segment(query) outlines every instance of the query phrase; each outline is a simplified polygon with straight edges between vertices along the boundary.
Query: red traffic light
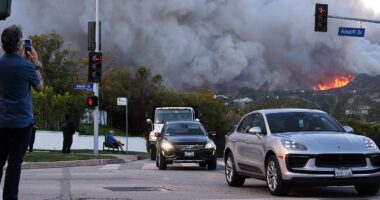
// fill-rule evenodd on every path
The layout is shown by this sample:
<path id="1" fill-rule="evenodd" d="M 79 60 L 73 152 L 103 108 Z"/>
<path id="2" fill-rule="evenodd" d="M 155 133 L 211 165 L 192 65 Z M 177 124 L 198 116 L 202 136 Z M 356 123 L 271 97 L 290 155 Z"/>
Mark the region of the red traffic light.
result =
<path id="1" fill-rule="evenodd" d="M 98 106 L 98 97 L 96 96 L 90 96 L 92 97 L 88 97 L 87 100 L 87 105 L 90 107 L 94 107 Z"/>
<path id="2" fill-rule="evenodd" d="M 93 61 L 96 62 L 102 61 L 102 55 L 94 55 L 92 58 Z"/>
<path id="3" fill-rule="evenodd" d="M 102 68 L 102 52 L 89 52 L 89 58 L 88 77 L 88 82 L 99 83 L 101 82 Z"/>
<path id="4" fill-rule="evenodd" d="M 322 6 L 323 7 L 319 7 L 319 13 L 321 14 L 325 14 L 327 10 L 327 8 Z"/>
<path id="5" fill-rule="evenodd" d="M 327 32 L 328 20 L 328 4 L 316 4 L 315 11 L 315 21 L 314 30 L 317 32 Z"/>

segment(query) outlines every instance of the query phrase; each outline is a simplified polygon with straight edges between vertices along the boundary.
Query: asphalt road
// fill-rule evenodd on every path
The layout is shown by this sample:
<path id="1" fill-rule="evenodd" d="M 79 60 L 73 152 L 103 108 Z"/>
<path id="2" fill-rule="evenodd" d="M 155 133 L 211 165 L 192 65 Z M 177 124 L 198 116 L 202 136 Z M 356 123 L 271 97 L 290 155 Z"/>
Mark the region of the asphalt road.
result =
<path id="1" fill-rule="evenodd" d="M 153 200 L 220 199 L 278 199 L 268 193 L 264 182 L 252 179 L 248 179 L 243 187 L 239 188 L 229 187 L 226 183 L 224 176 L 224 167 L 222 162 L 219 162 L 217 170 L 213 171 L 198 167 L 192 164 L 177 164 L 174 166 L 169 165 L 168 169 L 163 171 L 159 170 L 155 167 L 155 162 L 148 160 L 141 160 L 129 163 L 90 167 L 57 168 L 49 169 L 43 169 L 23 170 L 19 196 L 21 200 L 62 199 L 76 199 L 80 200 L 89 199 L 104 199 L 109 200 L 114 199 L 123 200 L 132 199 Z M 311 187 L 309 188 L 294 188 L 287 198 L 282 197 L 281 199 L 317 199 L 326 198 L 335 199 L 339 198 L 350 199 L 358 199 L 359 197 L 353 187 Z M 380 199 L 380 192 L 377 196 L 363 199 Z"/>

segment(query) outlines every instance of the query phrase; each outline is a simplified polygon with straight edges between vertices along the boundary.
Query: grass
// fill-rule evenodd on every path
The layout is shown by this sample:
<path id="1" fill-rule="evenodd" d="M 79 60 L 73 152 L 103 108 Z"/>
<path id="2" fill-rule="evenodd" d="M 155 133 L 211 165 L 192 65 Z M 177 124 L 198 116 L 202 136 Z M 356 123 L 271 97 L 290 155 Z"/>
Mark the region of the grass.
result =
<path id="1" fill-rule="evenodd" d="M 47 162 L 64 161 L 79 160 L 100 159 L 115 158 L 114 156 L 106 155 L 107 156 L 101 155 L 98 157 L 94 157 L 93 155 L 85 153 L 78 153 L 74 152 L 70 154 L 62 154 L 61 152 L 57 151 L 36 151 L 34 152 L 27 152 L 24 159 L 25 162 Z"/>

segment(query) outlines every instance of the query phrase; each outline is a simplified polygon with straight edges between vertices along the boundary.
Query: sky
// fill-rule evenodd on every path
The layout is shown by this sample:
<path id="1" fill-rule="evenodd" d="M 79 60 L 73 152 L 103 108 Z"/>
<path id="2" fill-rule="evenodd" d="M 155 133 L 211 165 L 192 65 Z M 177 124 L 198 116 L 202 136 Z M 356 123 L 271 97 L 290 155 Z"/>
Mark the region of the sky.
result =
<path id="1" fill-rule="evenodd" d="M 329 19 L 327 33 L 314 33 L 314 17 L 315 3 L 325 3 L 329 5 L 329 15 L 374 19 L 380 20 L 380 0 L 307 0 L 185 0 L 100 0 L 100 16 L 102 23 L 102 50 L 106 55 L 105 70 L 114 67 L 126 67 L 133 69 L 141 65 L 147 66 L 153 73 L 162 75 L 166 86 L 179 90 L 189 90 L 202 87 L 218 90 L 235 90 L 241 87 L 250 87 L 257 88 L 266 82 L 271 89 L 307 89 L 332 76 L 363 73 L 371 75 L 380 75 L 380 52 L 379 39 L 380 24 L 362 23 L 344 20 Z M 72 49 L 85 56 L 87 52 L 87 21 L 95 19 L 95 0 L 20 0 L 13 1 L 11 17 L 0 24 L 1 29 L 12 24 L 18 24 L 22 26 L 26 36 L 55 30 L 65 38 L 65 47 Z M 339 26 L 366 28 L 365 38 L 342 37 L 337 35 Z"/>

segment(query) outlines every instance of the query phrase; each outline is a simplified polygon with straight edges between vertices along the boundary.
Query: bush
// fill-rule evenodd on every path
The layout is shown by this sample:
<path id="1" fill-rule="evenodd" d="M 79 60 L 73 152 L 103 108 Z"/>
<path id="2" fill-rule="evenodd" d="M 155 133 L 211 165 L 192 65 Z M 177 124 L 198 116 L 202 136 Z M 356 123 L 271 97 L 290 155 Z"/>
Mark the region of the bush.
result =
<path id="1" fill-rule="evenodd" d="M 379 146 L 380 146 L 380 124 L 373 123 L 369 123 L 363 120 L 347 119 L 343 119 L 345 120 L 341 120 L 341 122 L 342 124 L 351 126 L 354 130 L 354 133 L 362 135 L 364 135 L 370 138 Z"/>

